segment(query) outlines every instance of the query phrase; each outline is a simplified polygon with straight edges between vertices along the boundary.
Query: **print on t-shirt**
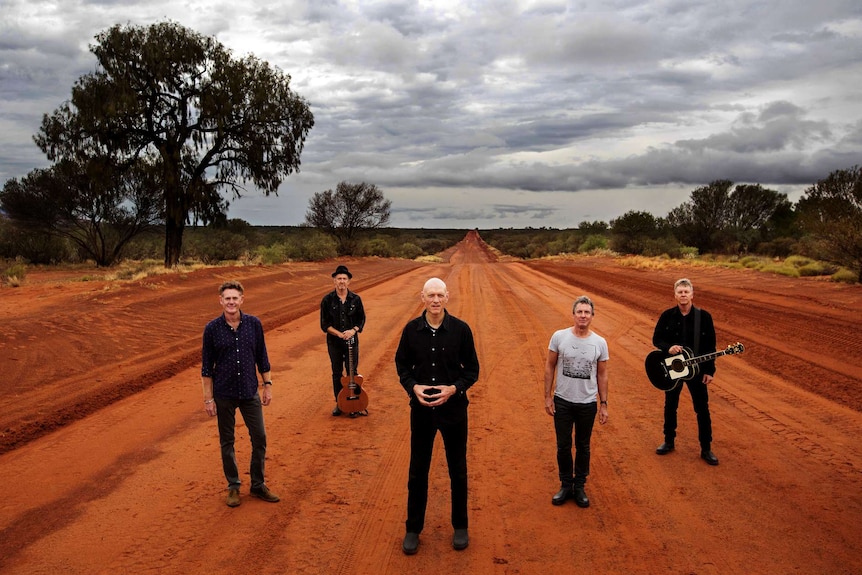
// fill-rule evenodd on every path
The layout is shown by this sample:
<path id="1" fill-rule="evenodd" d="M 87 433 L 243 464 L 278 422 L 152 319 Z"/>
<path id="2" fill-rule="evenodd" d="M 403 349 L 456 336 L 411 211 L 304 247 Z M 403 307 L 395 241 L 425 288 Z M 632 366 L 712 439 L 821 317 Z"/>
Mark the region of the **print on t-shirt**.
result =
<path id="1" fill-rule="evenodd" d="M 563 356 L 562 374 L 567 377 L 576 379 L 591 380 L 592 358 L 595 355 L 585 346 L 572 346 L 569 353 Z"/>

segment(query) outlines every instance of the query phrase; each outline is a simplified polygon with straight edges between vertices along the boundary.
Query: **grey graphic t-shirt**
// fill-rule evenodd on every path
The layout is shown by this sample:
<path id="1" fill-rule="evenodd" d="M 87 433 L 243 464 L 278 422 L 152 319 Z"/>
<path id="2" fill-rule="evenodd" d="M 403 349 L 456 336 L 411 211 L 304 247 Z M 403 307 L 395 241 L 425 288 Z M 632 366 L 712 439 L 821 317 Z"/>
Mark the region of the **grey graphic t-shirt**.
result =
<path id="1" fill-rule="evenodd" d="M 556 369 L 556 384 L 555 395 L 573 403 L 591 403 L 596 401 L 597 393 L 597 362 L 609 360 L 608 346 L 605 339 L 591 331 L 586 338 L 576 337 L 571 328 L 567 328 L 554 333 L 549 344 L 549 350 L 558 353 L 558 359 Z"/>

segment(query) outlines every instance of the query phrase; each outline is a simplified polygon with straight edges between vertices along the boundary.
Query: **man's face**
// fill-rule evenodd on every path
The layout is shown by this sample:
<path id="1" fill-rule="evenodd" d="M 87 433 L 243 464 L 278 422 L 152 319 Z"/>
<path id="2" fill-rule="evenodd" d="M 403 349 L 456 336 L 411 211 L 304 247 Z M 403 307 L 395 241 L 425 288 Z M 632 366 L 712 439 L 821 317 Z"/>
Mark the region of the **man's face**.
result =
<path id="1" fill-rule="evenodd" d="M 237 289 L 225 289 L 220 295 L 220 303 L 226 314 L 234 314 L 238 312 L 243 300 L 243 295 Z"/>
<path id="2" fill-rule="evenodd" d="M 593 318 L 593 312 L 591 306 L 586 303 L 578 303 L 575 308 L 573 314 L 575 323 L 578 327 L 585 328 L 589 327 Z"/>
<path id="3" fill-rule="evenodd" d="M 349 287 L 350 280 L 349 276 L 346 274 L 337 274 L 334 278 L 334 284 L 336 289 L 342 291 L 340 290 L 345 290 Z"/>
<path id="4" fill-rule="evenodd" d="M 431 284 L 423 290 L 421 298 L 425 306 L 427 312 L 432 315 L 438 315 L 442 313 L 445 306 L 449 298 L 448 290 L 442 285 L 436 284 Z"/>
<path id="5" fill-rule="evenodd" d="M 693 290 L 690 286 L 684 285 L 680 285 L 675 288 L 675 298 L 678 304 L 684 307 L 690 304 L 693 298 Z"/>

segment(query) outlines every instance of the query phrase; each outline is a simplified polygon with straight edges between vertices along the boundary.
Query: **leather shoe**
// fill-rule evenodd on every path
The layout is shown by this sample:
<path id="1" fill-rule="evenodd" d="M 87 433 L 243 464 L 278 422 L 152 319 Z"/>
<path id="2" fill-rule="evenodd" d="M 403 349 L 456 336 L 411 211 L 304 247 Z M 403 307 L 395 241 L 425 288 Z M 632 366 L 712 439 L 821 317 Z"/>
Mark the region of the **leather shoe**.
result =
<path id="1" fill-rule="evenodd" d="M 419 540 L 419 534 L 417 533 L 408 532 L 405 536 L 402 545 L 402 549 L 405 555 L 411 555 L 415 554 L 418 550 Z"/>
<path id="2" fill-rule="evenodd" d="M 675 447 L 673 442 L 665 442 L 656 448 L 656 453 L 660 455 L 664 455 L 669 453 L 674 450 Z"/>
<path id="3" fill-rule="evenodd" d="M 719 464 L 719 460 L 711 450 L 703 450 L 701 453 L 701 458 L 705 460 L 709 464 L 715 466 Z"/>
<path id="4" fill-rule="evenodd" d="M 341 409 L 340 409 L 337 404 L 334 409 L 332 411 L 332 415 L 335 416 L 339 416 L 343 413 Z"/>
<path id="5" fill-rule="evenodd" d="M 560 490 L 552 498 L 552 504 L 558 506 L 564 504 L 566 500 L 572 496 L 572 487 L 568 486 L 562 486 Z"/>
<path id="6" fill-rule="evenodd" d="M 462 550 L 466 548 L 469 544 L 468 529 L 455 529 L 453 534 L 452 545 L 455 550 Z"/>
<path id="7" fill-rule="evenodd" d="M 265 485 L 258 488 L 254 488 L 250 490 L 250 494 L 267 502 L 275 503 L 280 501 L 280 498 L 269 490 Z"/>
<path id="8" fill-rule="evenodd" d="M 226 501 L 227 506 L 232 507 L 238 507 L 241 503 L 239 489 L 232 488 L 229 489 Z"/>
<path id="9" fill-rule="evenodd" d="M 582 508 L 586 508 L 590 506 L 590 502 L 587 496 L 583 487 L 576 487 L 574 490 L 574 498 L 577 505 Z"/>

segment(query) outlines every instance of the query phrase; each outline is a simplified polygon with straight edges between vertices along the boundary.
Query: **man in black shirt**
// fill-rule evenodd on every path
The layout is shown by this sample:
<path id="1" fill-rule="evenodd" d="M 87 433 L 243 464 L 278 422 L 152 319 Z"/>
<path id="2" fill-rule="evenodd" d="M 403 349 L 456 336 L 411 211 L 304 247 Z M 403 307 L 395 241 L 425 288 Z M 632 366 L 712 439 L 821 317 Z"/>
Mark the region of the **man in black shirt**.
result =
<path id="1" fill-rule="evenodd" d="M 426 310 L 404 327 L 395 357 L 396 369 L 401 383 L 410 398 L 411 450 L 408 478 L 408 494 L 406 532 L 402 547 L 404 554 L 412 555 L 418 550 L 419 534 L 423 531 L 428 494 L 428 480 L 434 441 L 439 430 L 444 443 L 451 486 L 451 520 L 454 531 L 452 545 L 457 551 L 468 547 L 467 482 L 467 463 L 466 454 L 468 425 L 466 392 L 479 378 L 479 365 L 472 332 L 468 324 L 448 313 L 445 308 L 449 295 L 445 283 L 437 278 L 430 278 L 424 286 L 420 297 Z"/>
<path id="2" fill-rule="evenodd" d="M 341 381 L 346 369 L 349 369 L 349 358 L 347 342 L 353 340 L 353 373 L 357 372 L 359 357 L 359 340 L 358 335 L 364 327 L 366 319 L 363 304 L 359 295 L 349 290 L 352 275 L 346 266 L 340 264 L 332 274 L 335 289 L 324 296 L 321 302 L 320 313 L 320 327 L 326 334 L 327 347 L 331 363 L 332 384 L 336 405 L 332 412 L 332 416 L 339 416 L 342 412 L 337 403 L 338 396 L 343 387 Z M 356 412 L 349 415 L 354 416 L 360 414 Z M 368 415 L 366 410 L 363 414 Z"/>
<path id="3" fill-rule="evenodd" d="M 654 330 L 653 343 L 657 348 L 671 355 L 682 353 L 686 347 L 696 356 L 716 352 L 716 336 L 712 317 L 707 311 L 693 307 L 694 288 L 690 280 L 684 278 L 676 281 L 674 285 L 674 292 L 677 305 L 664 311 L 661 315 Z M 718 465 L 719 461 L 711 449 L 712 431 L 708 400 L 708 385 L 713 379 L 716 370 L 714 360 L 700 363 L 700 373 L 690 380 L 686 381 L 697 417 L 699 439 L 701 450 L 701 456 L 709 465 Z M 682 386 L 665 393 L 664 418 L 664 441 L 656 450 L 657 455 L 665 455 L 674 450 L 677 424 L 677 412 Z"/>

